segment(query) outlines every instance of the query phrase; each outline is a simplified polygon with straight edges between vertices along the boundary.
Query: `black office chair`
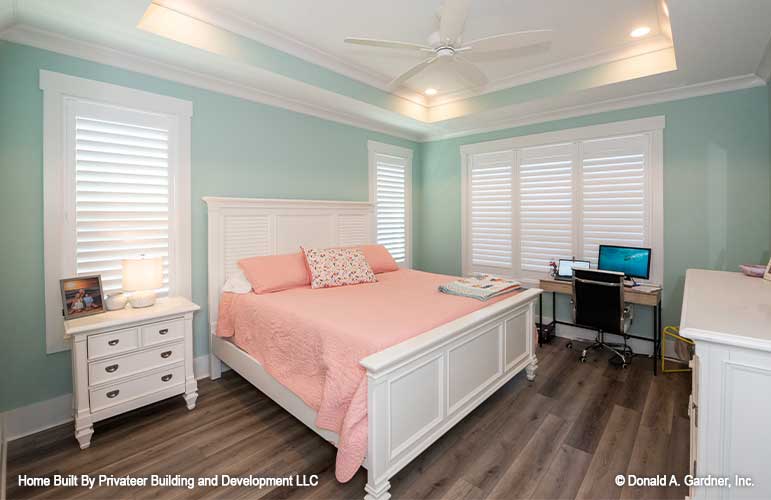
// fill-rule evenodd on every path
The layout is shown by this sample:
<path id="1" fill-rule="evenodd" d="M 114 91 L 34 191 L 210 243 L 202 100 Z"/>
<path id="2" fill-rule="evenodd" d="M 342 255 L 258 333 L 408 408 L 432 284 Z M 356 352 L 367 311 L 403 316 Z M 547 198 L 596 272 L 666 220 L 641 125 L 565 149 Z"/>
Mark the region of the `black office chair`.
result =
<path id="1" fill-rule="evenodd" d="M 583 350 L 580 361 L 585 362 L 588 351 L 601 348 L 607 349 L 620 358 L 621 366 L 626 367 L 630 363 L 633 353 L 627 342 L 629 338 L 627 334 L 632 321 L 632 309 L 624 304 L 624 277 L 623 273 L 608 271 L 575 269 L 573 279 L 573 291 L 572 302 L 574 323 L 585 327 L 596 328 L 598 332 L 594 343 Z M 623 343 L 609 343 L 605 341 L 605 333 L 620 335 L 623 339 Z"/>

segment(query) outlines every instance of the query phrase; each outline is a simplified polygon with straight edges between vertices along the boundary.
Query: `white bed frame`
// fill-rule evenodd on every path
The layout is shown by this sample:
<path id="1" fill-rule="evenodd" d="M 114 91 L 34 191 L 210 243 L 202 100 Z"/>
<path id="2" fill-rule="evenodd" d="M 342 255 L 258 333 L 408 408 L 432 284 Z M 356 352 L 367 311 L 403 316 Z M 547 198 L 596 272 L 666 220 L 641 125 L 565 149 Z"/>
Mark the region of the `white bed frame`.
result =
<path id="1" fill-rule="evenodd" d="M 368 376 L 368 452 L 364 465 L 368 471 L 365 500 L 385 500 L 389 498 L 390 478 L 519 372 L 526 369 L 528 380 L 534 380 L 537 364 L 534 348 L 534 302 L 542 290 L 530 289 L 363 359 L 361 363 Z M 210 333 L 210 367 L 212 379 L 219 378 L 223 361 L 310 428 L 332 443 L 338 443 L 337 433 L 315 427 L 316 412 L 268 374 L 256 360 L 230 342 L 215 335 L 221 288 L 239 259 L 250 256 L 297 252 L 300 246 L 321 247 L 367 244 L 373 241 L 374 216 L 371 203 L 357 202 L 286 200 L 205 197 L 208 208 L 208 281 Z"/>

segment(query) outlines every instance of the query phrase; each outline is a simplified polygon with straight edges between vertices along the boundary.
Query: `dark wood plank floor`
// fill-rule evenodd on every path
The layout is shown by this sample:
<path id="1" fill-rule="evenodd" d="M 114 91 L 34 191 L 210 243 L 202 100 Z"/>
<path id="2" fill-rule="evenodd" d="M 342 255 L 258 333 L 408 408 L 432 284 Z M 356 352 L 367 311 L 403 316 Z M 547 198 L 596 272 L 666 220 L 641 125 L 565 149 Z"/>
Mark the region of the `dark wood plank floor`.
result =
<path id="1" fill-rule="evenodd" d="M 584 365 L 578 362 L 577 352 L 566 349 L 561 339 L 538 350 L 540 365 L 536 381 L 529 383 L 521 373 L 391 480 L 394 499 L 559 498 L 684 498 L 686 488 L 620 488 L 613 483 L 616 474 L 686 474 L 688 463 L 687 399 L 690 389 L 689 374 L 677 373 L 652 377 L 650 359 L 638 357 L 626 371 L 610 365 L 600 353 Z M 218 381 L 201 380 L 197 409 L 188 413 L 181 396 L 97 424 L 91 448 L 80 452 L 69 424 L 10 443 L 7 498 L 316 498 L 362 498 L 367 475 L 363 469 L 346 485 L 334 481 L 335 449 L 239 377 L 230 371 Z M 19 474 L 42 476 L 57 474 L 78 474 L 211 476 L 216 474 L 268 476 L 319 474 L 319 486 L 312 488 L 151 488 L 46 489 L 17 487 Z"/>

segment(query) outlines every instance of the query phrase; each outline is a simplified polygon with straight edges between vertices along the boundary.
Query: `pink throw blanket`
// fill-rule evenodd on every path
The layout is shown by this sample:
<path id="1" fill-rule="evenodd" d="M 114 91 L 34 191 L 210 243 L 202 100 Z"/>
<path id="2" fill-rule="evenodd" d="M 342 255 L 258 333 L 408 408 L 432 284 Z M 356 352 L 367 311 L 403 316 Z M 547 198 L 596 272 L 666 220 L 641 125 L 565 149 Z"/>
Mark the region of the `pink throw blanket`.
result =
<path id="1" fill-rule="evenodd" d="M 486 302 L 439 293 L 436 287 L 458 278 L 409 270 L 377 274 L 377 283 L 322 289 L 304 287 L 263 295 L 225 293 L 221 299 L 217 329 L 217 336 L 232 337 L 235 344 L 255 358 L 277 380 L 318 412 L 316 426 L 339 433 L 336 478 L 343 483 L 350 480 L 362 463 L 367 451 L 367 386 L 366 371 L 359 363 L 363 358 L 501 300 L 510 294 Z"/>

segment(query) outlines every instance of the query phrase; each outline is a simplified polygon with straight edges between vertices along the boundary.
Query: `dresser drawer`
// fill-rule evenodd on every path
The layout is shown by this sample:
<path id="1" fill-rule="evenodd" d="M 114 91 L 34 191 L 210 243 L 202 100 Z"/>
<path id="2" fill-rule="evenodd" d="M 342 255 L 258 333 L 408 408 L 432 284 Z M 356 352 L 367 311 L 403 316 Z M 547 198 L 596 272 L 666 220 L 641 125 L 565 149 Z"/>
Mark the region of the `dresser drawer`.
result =
<path id="1" fill-rule="evenodd" d="M 180 390 L 184 391 L 184 366 L 180 364 L 148 375 L 124 382 L 115 383 L 105 387 L 89 390 L 91 413 L 96 412 L 105 408 L 133 400 L 173 386 L 180 386 Z"/>
<path id="2" fill-rule="evenodd" d="M 172 344 L 160 346 L 139 352 L 135 352 L 96 362 L 89 363 L 89 385 L 94 386 L 106 382 L 146 371 L 150 371 L 163 366 L 174 364 L 184 359 L 184 342 L 179 341 Z"/>
<path id="3" fill-rule="evenodd" d="M 184 319 L 176 319 L 152 324 L 141 327 L 142 346 L 147 346 L 161 343 L 183 338 L 184 334 Z"/>
<path id="4" fill-rule="evenodd" d="M 120 330 L 103 334 L 91 335 L 87 338 L 87 348 L 89 360 L 101 358 L 108 356 L 135 349 L 139 347 L 139 332 L 138 328 L 132 328 L 130 329 Z"/>

